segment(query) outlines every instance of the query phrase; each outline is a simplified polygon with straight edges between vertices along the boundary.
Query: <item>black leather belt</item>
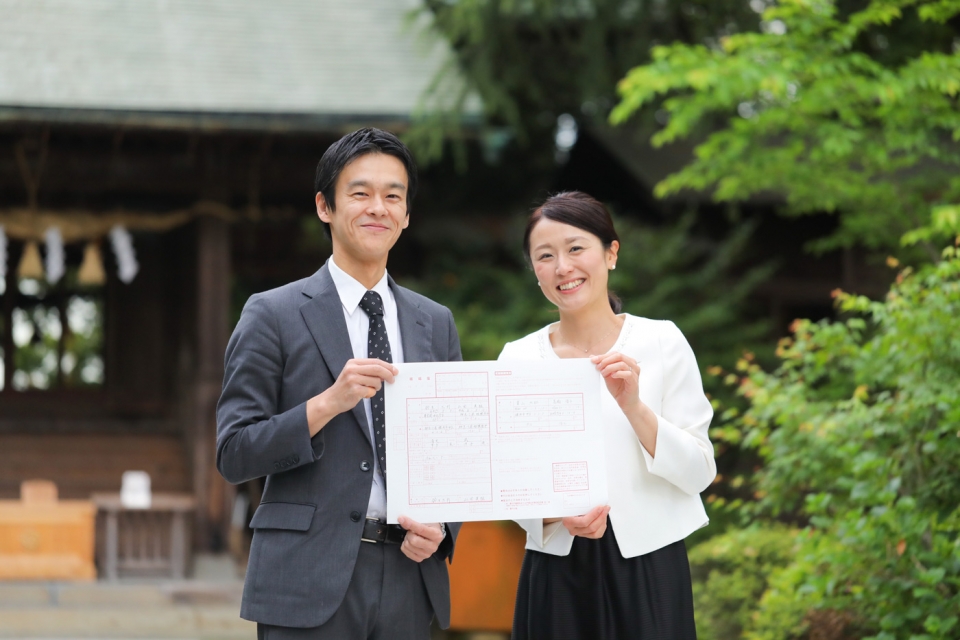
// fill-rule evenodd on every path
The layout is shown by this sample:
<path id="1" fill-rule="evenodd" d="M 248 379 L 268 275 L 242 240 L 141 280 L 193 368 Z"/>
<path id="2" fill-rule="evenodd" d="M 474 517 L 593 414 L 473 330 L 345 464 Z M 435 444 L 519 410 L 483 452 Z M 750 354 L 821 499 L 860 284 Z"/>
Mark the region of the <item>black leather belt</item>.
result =
<path id="1" fill-rule="evenodd" d="M 382 520 L 367 517 L 365 521 L 361 538 L 361 542 L 396 544 L 401 544 L 405 537 L 407 531 L 398 525 L 388 524 Z"/>

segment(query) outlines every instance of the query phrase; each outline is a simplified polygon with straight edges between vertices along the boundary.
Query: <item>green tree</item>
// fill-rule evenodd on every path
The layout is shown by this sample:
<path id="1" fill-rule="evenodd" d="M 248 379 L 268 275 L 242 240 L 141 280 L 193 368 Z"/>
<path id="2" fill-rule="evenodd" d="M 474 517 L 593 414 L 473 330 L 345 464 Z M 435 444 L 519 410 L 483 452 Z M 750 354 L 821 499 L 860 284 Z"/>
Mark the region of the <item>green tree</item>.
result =
<path id="1" fill-rule="evenodd" d="M 559 115 L 569 113 L 582 120 L 604 120 L 616 98 L 616 83 L 632 67 L 649 59 L 650 46 L 659 42 L 713 42 L 740 29 L 740 25 L 755 28 L 759 19 L 743 0 L 686 0 L 682 2 L 647 2 L 631 0 L 426 0 L 419 16 L 453 48 L 454 63 L 440 71 L 425 99 L 425 115 L 409 137 L 422 160 L 437 159 L 443 152 L 443 139 L 462 136 L 462 119 L 471 93 L 480 98 L 488 146 L 500 147 L 512 139 L 525 149 L 529 164 L 551 167 L 553 155 L 552 133 Z"/>
<path id="2" fill-rule="evenodd" d="M 717 201 L 739 201 L 770 191 L 782 196 L 787 214 L 837 212 L 840 220 L 838 231 L 817 248 L 857 244 L 888 251 L 896 248 L 904 233 L 925 223 L 931 206 L 956 202 L 960 194 L 960 147 L 960 111 L 957 100 L 960 89 L 960 47 L 953 27 L 960 5 L 956 0 L 875 0 L 853 12 L 834 0 L 782 0 L 763 11 L 762 33 L 739 33 L 721 39 L 714 45 L 680 43 L 653 48 L 652 61 L 629 72 L 619 85 L 621 99 L 610 119 L 620 124 L 644 106 L 660 106 L 666 123 L 651 139 L 656 146 L 687 138 L 700 141 L 691 163 L 656 186 L 658 197 L 687 190 L 710 192 Z M 935 244 L 925 243 L 929 258 L 936 258 Z"/>
<path id="3" fill-rule="evenodd" d="M 746 637 L 757 639 L 799 638 L 819 620 L 840 620 L 854 636 L 881 639 L 955 639 L 960 631 L 960 485 L 957 481 L 960 464 L 960 279 L 960 250 L 948 247 L 942 260 L 913 272 L 906 268 L 883 302 L 840 293 L 836 300 L 846 319 L 835 322 L 796 321 L 792 336 L 780 342 L 780 367 L 768 374 L 755 364 L 741 363 L 742 375 L 731 380 L 751 405 L 742 415 L 732 415 L 713 432 L 714 437 L 756 450 L 765 463 L 755 478 L 761 514 L 798 518 L 808 526 L 793 563 L 774 578 Z"/>

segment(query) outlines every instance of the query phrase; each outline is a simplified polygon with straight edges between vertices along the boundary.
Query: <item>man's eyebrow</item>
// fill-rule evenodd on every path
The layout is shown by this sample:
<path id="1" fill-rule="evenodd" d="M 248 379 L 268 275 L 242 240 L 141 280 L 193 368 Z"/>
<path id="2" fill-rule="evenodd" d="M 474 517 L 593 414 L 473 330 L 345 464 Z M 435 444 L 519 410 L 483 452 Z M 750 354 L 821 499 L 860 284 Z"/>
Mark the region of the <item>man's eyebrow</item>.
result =
<path id="1" fill-rule="evenodd" d="M 347 183 L 346 188 L 349 190 L 358 187 L 371 187 L 370 181 L 363 179 L 356 179 Z M 404 183 L 392 182 L 386 185 L 388 189 L 393 189 L 405 191 L 407 187 Z"/>

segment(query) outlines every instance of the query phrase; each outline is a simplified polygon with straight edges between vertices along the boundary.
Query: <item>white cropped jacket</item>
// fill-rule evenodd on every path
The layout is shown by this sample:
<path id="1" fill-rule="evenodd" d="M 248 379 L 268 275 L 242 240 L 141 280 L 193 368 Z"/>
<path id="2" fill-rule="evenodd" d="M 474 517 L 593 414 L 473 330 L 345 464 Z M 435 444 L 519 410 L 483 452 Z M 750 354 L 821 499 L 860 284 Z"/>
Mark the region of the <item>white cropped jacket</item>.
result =
<path id="1" fill-rule="evenodd" d="M 601 409 L 604 419 L 610 517 L 623 558 L 643 555 L 682 539 L 709 522 L 699 495 L 716 477 L 716 468 L 713 447 L 708 437 L 708 427 L 713 415 L 712 406 L 703 391 L 701 378 L 693 352 L 679 329 L 671 321 L 658 321 L 624 314 L 624 323 L 619 338 L 611 349 L 636 359 L 641 367 L 639 397 L 658 417 L 655 458 L 644 449 L 625 416 L 604 385 L 601 395 Z M 541 518 L 517 521 L 527 532 L 526 548 L 555 555 L 569 555 L 574 539 L 560 522 L 544 526 Z M 549 325 L 516 341 L 505 344 L 499 360 L 529 360 L 558 358 L 550 343 L 549 334 L 555 325 Z"/>

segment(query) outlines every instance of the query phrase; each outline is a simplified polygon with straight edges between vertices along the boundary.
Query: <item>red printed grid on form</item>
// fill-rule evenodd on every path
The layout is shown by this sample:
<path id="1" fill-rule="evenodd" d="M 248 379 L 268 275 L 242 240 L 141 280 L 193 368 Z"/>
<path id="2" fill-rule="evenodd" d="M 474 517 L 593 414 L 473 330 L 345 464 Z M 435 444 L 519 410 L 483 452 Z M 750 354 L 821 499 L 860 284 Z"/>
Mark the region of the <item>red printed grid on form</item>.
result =
<path id="1" fill-rule="evenodd" d="M 562 393 L 558 394 L 540 394 L 500 395 L 496 396 L 497 408 L 497 433 L 502 434 L 541 432 L 568 432 L 585 430 L 584 402 L 582 393 Z"/>
<path id="2" fill-rule="evenodd" d="M 444 398 L 408 398 L 407 406 L 408 497 L 410 505 L 493 502 L 492 463 L 489 402 L 488 397 L 446 397 Z"/>
<path id="3" fill-rule="evenodd" d="M 579 461 L 575 462 L 553 463 L 553 483 L 555 492 L 560 492 L 589 490 L 588 466 L 586 461 Z"/>

